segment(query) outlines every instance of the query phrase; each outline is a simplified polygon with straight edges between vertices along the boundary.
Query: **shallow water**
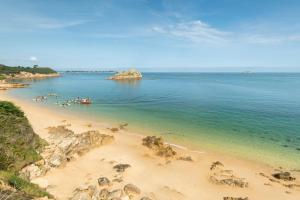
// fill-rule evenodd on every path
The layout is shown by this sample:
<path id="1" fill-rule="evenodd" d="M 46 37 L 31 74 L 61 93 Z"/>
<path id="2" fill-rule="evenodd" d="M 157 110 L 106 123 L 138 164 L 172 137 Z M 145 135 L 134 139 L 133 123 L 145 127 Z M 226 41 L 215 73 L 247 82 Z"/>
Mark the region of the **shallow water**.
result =
<path id="1" fill-rule="evenodd" d="M 251 74 L 233 73 L 144 73 L 144 79 L 140 81 L 118 82 L 106 80 L 111 74 L 103 73 L 65 73 L 62 77 L 33 82 L 29 88 L 15 90 L 11 90 L 10 94 L 30 100 L 36 96 L 54 93 L 59 94 L 58 101 L 79 97 L 91 97 L 94 103 L 89 106 L 72 105 L 65 109 L 124 122 L 128 122 L 131 126 L 135 126 L 146 130 L 150 133 L 163 135 L 171 139 L 178 140 L 218 151 L 223 151 L 250 159 L 261 161 L 268 164 L 296 168 L 300 168 L 300 74 L 294 73 L 255 73 Z M 55 97 L 50 97 L 46 104 L 58 107 Z"/>

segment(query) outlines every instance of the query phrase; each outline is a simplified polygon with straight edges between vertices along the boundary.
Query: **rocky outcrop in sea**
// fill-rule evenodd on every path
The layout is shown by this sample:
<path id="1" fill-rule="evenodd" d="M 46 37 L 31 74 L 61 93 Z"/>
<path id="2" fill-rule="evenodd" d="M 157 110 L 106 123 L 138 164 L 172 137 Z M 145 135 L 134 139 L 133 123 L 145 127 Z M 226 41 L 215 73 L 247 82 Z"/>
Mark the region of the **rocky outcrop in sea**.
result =
<path id="1" fill-rule="evenodd" d="M 129 69 L 131 70 L 116 73 L 116 74 L 108 78 L 110 80 L 138 80 L 142 78 L 142 76 L 141 72 L 138 71 L 134 69 Z"/>

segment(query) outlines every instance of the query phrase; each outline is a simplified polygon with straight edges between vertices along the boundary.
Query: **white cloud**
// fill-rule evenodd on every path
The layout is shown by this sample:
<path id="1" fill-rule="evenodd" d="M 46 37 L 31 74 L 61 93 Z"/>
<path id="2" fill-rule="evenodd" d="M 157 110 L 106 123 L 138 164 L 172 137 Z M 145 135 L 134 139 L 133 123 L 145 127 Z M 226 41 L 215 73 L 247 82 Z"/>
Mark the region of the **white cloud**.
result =
<path id="1" fill-rule="evenodd" d="M 300 34 L 296 33 L 278 33 L 276 34 L 259 31 L 254 31 L 252 30 L 247 33 L 238 31 L 233 32 L 229 32 L 218 29 L 211 26 L 210 25 L 199 20 L 195 21 L 183 22 L 166 26 L 156 26 L 152 27 L 152 31 L 158 33 L 173 37 L 184 39 L 188 40 L 195 43 L 203 43 L 220 44 L 224 43 L 239 44 L 259 44 L 263 45 L 284 44 L 292 42 L 300 42 Z"/>
<path id="2" fill-rule="evenodd" d="M 33 62 L 34 62 L 38 61 L 37 57 L 33 56 L 32 56 L 28 59 Z"/>
<path id="3" fill-rule="evenodd" d="M 91 19 L 63 19 L 33 15 L 26 15 L 14 14 L 4 22 L 0 28 L 1 30 L 5 30 L 7 31 L 12 30 L 17 31 L 15 30 L 29 31 L 47 29 L 47 30 L 52 29 L 61 29 L 65 28 L 78 26 L 83 25 L 92 21 Z M 1 19 L 0 22 L 2 22 Z"/>
<path id="4" fill-rule="evenodd" d="M 248 43 L 259 44 L 280 44 L 290 42 L 299 42 L 300 40 L 300 34 L 290 35 L 270 35 L 256 34 L 252 34 L 254 35 L 250 35 L 242 36 L 242 40 Z"/>
<path id="5" fill-rule="evenodd" d="M 225 42 L 227 41 L 230 34 L 229 32 L 222 31 L 212 27 L 209 25 L 199 20 L 195 21 L 193 21 L 175 24 L 176 25 L 172 25 L 161 27 L 157 26 L 152 28 L 153 31 L 171 36 L 185 39 L 190 40 L 194 42 L 199 42 L 199 43 L 203 42 L 208 43 L 216 43 Z"/>
<path id="6" fill-rule="evenodd" d="M 61 21 L 50 19 L 46 19 L 42 21 L 38 21 L 34 24 L 37 28 L 46 29 L 57 29 L 70 27 L 75 26 L 82 25 L 88 22 L 90 22 L 90 20 L 81 20 L 65 21 Z"/>

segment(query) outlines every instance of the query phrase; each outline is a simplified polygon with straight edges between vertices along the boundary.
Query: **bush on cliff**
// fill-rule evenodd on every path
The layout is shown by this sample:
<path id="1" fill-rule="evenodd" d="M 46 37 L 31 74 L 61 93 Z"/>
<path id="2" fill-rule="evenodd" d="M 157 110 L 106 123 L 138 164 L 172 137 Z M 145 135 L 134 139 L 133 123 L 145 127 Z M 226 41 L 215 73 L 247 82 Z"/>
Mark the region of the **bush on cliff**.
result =
<path id="1" fill-rule="evenodd" d="M 8 170 L 17 171 L 25 166 L 42 158 L 37 151 L 43 146 L 44 142 L 39 136 L 35 134 L 27 119 L 22 111 L 13 104 L 9 102 L 4 101 L 0 101 L 0 160 L 4 162 L 0 162 L 0 170 Z"/>
<path id="2" fill-rule="evenodd" d="M 40 188 L 36 185 L 29 182 L 23 179 L 18 176 L 18 172 L 21 168 L 25 166 L 41 159 L 41 157 L 38 152 L 47 143 L 34 133 L 34 132 L 23 112 L 12 103 L 5 101 L 0 101 L 0 180 L 9 186 L 15 188 L 17 191 L 10 190 L 6 191 L 0 184 L 0 194 L 9 193 L 13 196 L 16 200 L 18 196 L 27 197 L 37 197 L 50 196 L 47 192 Z"/>
<path id="3" fill-rule="evenodd" d="M 0 80 L 3 80 L 7 78 L 4 76 L 5 75 L 0 74 Z"/>

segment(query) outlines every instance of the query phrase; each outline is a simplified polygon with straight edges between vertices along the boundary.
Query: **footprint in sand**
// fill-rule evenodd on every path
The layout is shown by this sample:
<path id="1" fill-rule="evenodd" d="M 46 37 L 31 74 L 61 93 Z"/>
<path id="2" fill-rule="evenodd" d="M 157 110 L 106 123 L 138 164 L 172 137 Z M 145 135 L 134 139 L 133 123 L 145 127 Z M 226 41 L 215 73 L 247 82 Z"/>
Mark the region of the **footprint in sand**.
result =
<path id="1" fill-rule="evenodd" d="M 168 187 L 170 186 L 164 186 L 160 189 L 159 196 L 160 194 L 160 198 L 167 199 L 183 199 L 185 197 L 184 194 L 183 194 L 175 189 L 173 188 Z"/>

